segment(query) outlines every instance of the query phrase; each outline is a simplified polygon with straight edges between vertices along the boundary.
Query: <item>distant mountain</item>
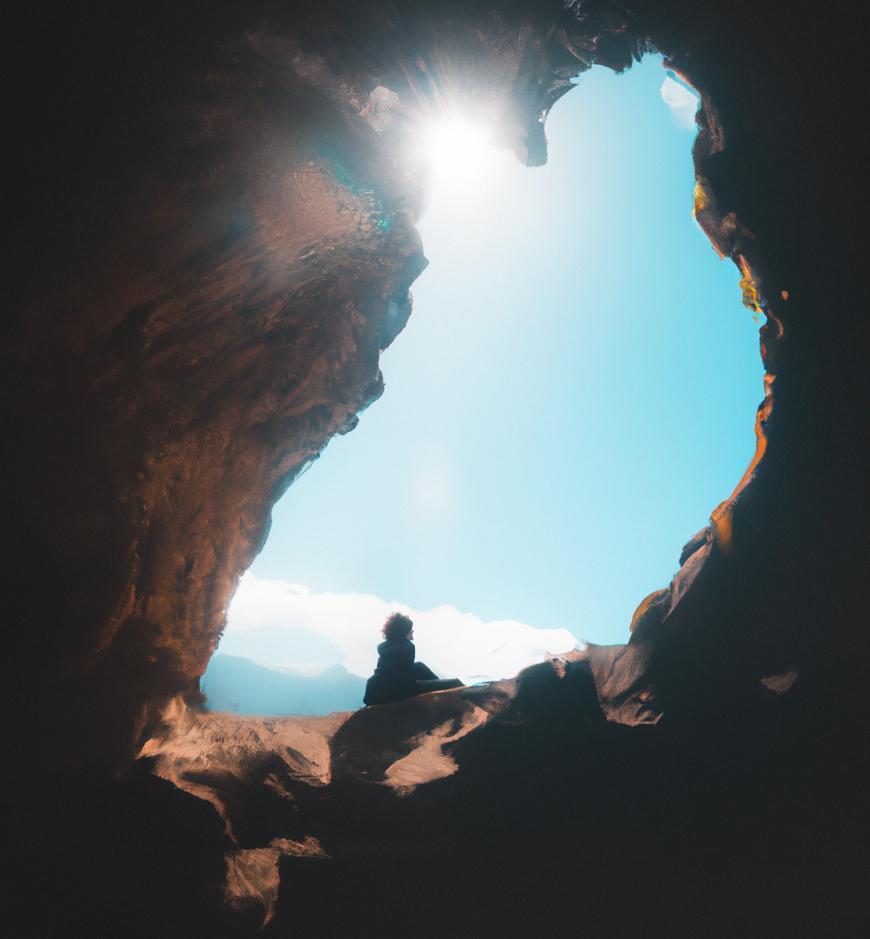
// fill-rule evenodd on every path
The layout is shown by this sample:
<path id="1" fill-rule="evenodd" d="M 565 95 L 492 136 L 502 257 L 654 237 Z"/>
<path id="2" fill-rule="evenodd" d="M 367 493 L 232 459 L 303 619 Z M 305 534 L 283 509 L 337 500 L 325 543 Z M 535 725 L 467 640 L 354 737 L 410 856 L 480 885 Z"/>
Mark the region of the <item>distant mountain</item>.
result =
<path id="1" fill-rule="evenodd" d="M 335 665 L 315 677 L 274 671 L 243 657 L 215 654 L 201 682 L 209 710 L 268 716 L 310 715 L 357 709 L 361 707 L 366 680 L 350 673 L 341 665 Z"/>

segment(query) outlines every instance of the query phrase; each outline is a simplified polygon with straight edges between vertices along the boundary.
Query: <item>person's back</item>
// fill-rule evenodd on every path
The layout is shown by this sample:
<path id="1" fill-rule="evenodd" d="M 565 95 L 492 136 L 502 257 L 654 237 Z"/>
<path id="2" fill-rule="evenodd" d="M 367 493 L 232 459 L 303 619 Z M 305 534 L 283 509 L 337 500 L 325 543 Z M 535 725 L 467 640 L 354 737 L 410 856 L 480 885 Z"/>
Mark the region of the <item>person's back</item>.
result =
<path id="1" fill-rule="evenodd" d="M 415 650 L 413 643 L 407 638 L 400 639 L 387 639 L 379 644 L 377 648 L 379 656 L 375 671 L 367 683 L 364 701 L 366 705 L 390 703 L 408 698 L 417 694 L 417 679 L 414 668 Z"/>
<path id="2" fill-rule="evenodd" d="M 415 661 L 415 647 L 411 640 L 413 636 L 413 622 L 404 614 L 396 613 L 388 618 L 382 630 L 384 639 L 377 647 L 379 655 L 377 666 L 372 676 L 368 679 L 363 701 L 365 705 L 386 704 L 407 699 L 421 693 L 459 687 L 463 684 L 457 679 L 440 679 L 423 663 Z"/>

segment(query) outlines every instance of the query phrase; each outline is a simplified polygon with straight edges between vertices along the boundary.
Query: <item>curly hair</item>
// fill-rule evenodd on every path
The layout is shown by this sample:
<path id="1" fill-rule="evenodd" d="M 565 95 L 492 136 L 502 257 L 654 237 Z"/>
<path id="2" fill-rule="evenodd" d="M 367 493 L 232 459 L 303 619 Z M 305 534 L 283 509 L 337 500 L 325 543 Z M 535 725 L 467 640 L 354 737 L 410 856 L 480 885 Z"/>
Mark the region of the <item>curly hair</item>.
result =
<path id="1" fill-rule="evenodd" d="M 408 616 L 397 612 L 389 616 L 382 628 L 382 633 L 385 640 L 395 640 L 407 638 L 413 627 L 413 622 Z"/>

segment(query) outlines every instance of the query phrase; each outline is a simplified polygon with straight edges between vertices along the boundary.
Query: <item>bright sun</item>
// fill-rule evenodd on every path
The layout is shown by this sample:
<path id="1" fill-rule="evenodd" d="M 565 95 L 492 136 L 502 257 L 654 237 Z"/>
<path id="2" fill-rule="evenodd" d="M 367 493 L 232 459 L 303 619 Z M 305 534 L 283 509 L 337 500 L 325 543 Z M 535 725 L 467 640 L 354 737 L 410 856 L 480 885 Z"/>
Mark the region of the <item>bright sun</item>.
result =
<path id="1" fill-rule="evenodd" d="M 454 116 L 434 123 L 423 133 L 422 144 L 425 158 L 430 163 L 433 175 L 433 187 L 439 198 L 448 193 L 452 196 L 470 197 L 488 183 L 509 158 L 509 154 L 495 146 L 491 133 L 485 126 L 463 117 Z"/>

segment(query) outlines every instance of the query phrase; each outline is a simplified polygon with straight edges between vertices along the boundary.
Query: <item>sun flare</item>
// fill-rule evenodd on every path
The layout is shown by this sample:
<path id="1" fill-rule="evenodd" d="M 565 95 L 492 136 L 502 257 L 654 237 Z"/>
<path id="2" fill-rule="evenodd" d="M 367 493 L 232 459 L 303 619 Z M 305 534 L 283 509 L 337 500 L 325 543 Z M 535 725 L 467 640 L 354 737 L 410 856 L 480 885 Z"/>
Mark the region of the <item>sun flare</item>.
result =
<path id="1" fill-rule="evenodd" d="M 467 198 L 485 186 L 500 170 L 510 155 L 495 145 L 491 130 L 482 124 L 462 116 L 452 116 L 432 123 L 422 134 L 422 144 L 423 156 L 431 168 L 434 188 L 439 192 L 444 191 Z"/>

